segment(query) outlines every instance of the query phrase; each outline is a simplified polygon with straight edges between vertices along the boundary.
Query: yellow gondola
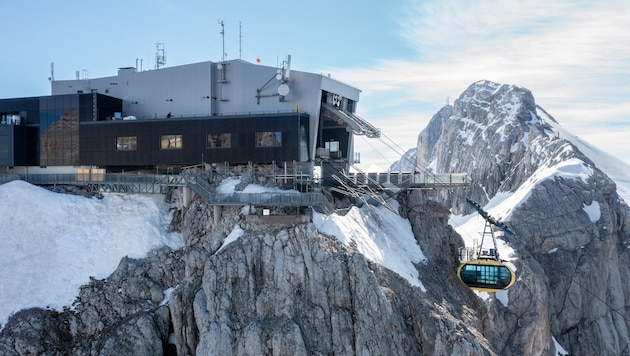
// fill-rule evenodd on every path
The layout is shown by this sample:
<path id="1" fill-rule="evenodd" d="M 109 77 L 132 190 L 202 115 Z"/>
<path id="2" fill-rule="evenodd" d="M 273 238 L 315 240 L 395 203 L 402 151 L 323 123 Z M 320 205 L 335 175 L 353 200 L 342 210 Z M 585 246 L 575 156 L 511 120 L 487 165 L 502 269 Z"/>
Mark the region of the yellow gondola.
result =
<path id="1" fill-rule="evenodd" d="M 516 279 L 516 275 L 512 268 L 503 263 L 491 258 L 486 259 L 478 259 L 469 261 L 461 264 L 457 271 L 458 278 L 465 284 L 472 289 L 485 292 L 496 292 L 507 289 L 513 285 Z"/>

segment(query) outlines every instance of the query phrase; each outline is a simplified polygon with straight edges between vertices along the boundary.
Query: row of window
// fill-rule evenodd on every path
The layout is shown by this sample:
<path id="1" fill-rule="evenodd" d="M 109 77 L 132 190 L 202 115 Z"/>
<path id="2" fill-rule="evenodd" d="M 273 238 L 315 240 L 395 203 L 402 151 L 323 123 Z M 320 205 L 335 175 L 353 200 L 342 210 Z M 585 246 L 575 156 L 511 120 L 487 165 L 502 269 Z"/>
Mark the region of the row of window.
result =
<path id="1" fill-rule="evenodd" d="M 255 132 L 255 139 L 256 147 L 282 147 L 282 132 L 278 131 Z M 231 133 L 220 133 L 218 134 L 207 134 L 206 148 L 228 148 L 232 147 L 232 140 Z M 175 150 L 183 148 L 183 144 L 182 135 L 162 135 L 160 138 L 160 149 L 167 150 Z M 116 151 L 137 151 L 137 136 L 120 136 L 116 138 Z"/>

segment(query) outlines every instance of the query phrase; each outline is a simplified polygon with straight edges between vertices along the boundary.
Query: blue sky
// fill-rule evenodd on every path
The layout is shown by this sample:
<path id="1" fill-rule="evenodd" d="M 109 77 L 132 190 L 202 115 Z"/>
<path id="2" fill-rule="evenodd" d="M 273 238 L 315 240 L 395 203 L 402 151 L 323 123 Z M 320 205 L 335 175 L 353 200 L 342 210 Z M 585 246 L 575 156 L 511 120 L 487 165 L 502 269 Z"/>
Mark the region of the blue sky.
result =
<path id="1" fill-rule="evenodd" d="M 582 1 L 542 0 L 517 0 L 487 1 L 447 0 L 337 1 L 329 0 L 292 2 L 269 0 L 265 1 L 137 0 L 97 2 L 81 1 L 25 1 L 2 2 L 0 10 L 5 16 L 0 39 L 0 98 L 49 95 L 50 62 L 55 62 L 55 79 L 73 79 L 77 70 L 89 72 L 90 77 L 115 75 L 117 67 L 134 66 L 137 58 L 142 58 L 145 70 L 153 67 L 156 43 L 164 43 L 168 66 L 221 59 L 222 49 L 219 20 L 225 24 L 225 50 L 228 59 L 239 58 L 252 62 L 261 57 L 262 64 L 274 66 L 288 54 L 292 54 L 292 67 L 297 70 L 328 74 L 363 90 L 357 112 L 383 131 L 386 136 L 405 149 L 415 147 L 417 136 L 431 117 L 448 99 L 451 104 L 472 82 L 483 79 L 526 87 L 532 91 L 538 103 L 575 135 L 630 164 L 630 4 L 627 0 Z M 363 169 L 384 168 L 399 157 L 398 153 L 376 140 L 358 138 L 356 148 L 361 154 Z"/>

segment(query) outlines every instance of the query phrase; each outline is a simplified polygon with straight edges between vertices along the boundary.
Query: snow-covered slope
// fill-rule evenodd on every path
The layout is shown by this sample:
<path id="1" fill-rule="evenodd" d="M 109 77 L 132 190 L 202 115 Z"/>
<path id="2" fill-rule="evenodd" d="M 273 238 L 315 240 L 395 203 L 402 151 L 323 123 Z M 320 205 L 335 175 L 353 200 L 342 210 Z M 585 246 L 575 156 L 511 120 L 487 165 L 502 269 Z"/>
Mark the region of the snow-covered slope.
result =
<path id="1" fill-rule="evenodd" d="M 538 114 L 558 132 L 559 136 L 566 139 L 574 144 L 583 153 L 595 163 L 597 167 L 607 174 L 617 185 L 617 191 L 620 197 L 628 204 L 630 204 L 630 166 L 624 162 L 583 141 L 583 140 L 567 131 L 550 115 L 543 109 L 539 107 Z"/>
<path id="2" fill-rule="evenodd" d="M 152 249 L 165 245 L 175 248 L 182 246 L 180 234 L 165 232 L 171 218 L 163 196 L 107 194 L 101 199 L 55 193 L 19 180 L 0 185 L 0 269 L 0 324 L 4 325 L 11 314 L 21 309 L 32 307 L 49 307 L 60 310 L 65 306 L 71 306 L 79 291 L 80 286 L 89 282 L 90 277 L 104 278 L 114 271 L 124 255 L 134 258 L 143 257 Z"/>
<path id="3" fill-rule="evenodd" d="M 413 286 L 426 290 L 419 278 L 418 271 L 414 265 L 426 260 L 415 238 L 408 220 L 404 219 L 382 206 L 377 207 L 372 210 L 366 206 L 361 208 L 353 207 L 348 213 L 342 216 L 337 214 L 325 215 L 318 213 L 314 213 L 313 221 L 318 230 L 328 235 L 336 238 L 346 245 L 356 247 L 359 253 L 363 254 L 367 259 L 380 264 L 403 277 Z"/>

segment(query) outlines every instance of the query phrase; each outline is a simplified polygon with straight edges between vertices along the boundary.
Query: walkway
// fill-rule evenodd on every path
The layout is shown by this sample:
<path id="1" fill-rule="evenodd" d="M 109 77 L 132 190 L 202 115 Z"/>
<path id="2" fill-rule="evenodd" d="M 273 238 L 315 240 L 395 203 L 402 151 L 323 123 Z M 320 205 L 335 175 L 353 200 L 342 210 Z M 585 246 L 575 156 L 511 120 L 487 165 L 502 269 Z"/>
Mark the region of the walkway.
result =
<path id="1" fill-rule="evenodd" d="M 210 205 L 217 205 L 221 206 L 234 205 L 240 206 L 245 205 L 261 206 L 304 207 L 309 206 L 322 213 L 331 213 L 335 210 L 325 196 L 320 192 L 298 192 L 294 191 L 285 193 L 279 192 L 249 193 L 241 193 L 237 192 L 231 193 L 217 193 L 215 189 L 208 181 L 205 177 L 197 175 L 184 175 L 188 187 L 189 187 Z"/>

